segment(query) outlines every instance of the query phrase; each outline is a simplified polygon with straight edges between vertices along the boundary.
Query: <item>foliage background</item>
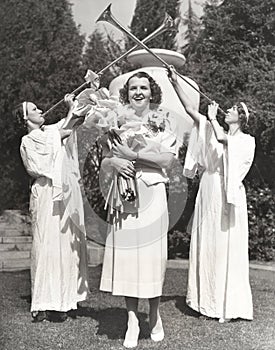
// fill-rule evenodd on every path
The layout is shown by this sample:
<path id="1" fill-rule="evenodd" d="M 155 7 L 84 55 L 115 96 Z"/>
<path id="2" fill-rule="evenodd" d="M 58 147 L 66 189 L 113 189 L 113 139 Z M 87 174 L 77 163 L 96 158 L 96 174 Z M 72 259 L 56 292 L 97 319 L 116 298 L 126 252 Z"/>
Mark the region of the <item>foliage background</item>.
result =
<path id="1" fill-rule="evenodd" d="M 175 32 L 171 35 L 164 34 L 152 42 L 149 46 L 176 50 L 185 54 L 187 61 L 181 72 L 195 80 L 202 90 L 218 102 L 225 109 L 237 101 L 244 100 L 252 111 L 248 129 L 256 138 L 257 149 L 254 164 L 246 180 L 250 233 L 250 257 L 254 259 L 267 260 L 275 259 L 274 177 L 275 153 L 274 135 L 275 33 L 275 0 L 226 0 L 219 5 L 220 1 L 212 0 L 207 1 L 202 19 L 197 18 L 192 8 L 192 1 L 190 0 L 188 12 L 184 15 L 179 13 L 179 0 L 138 0 L 131 24 L 131 30 L 137 37 L 142 38 L 158 27 L 162 21 L 165 10 L 178 21 L 183 21 L 186 27 L 186 35 L 184 41 L 179 42 L 175 40 Z M 67 0 L 56 1 L 52 0 L 0 0 L 1 19 L 0 24 L 0 126 L 1 130 L 0 147 L 0 158 L 2 174 L 0 181 L 0 210 L 9 209 L 27 209 L 29 181 L 23 168 L 18 151 L 23 130 L 13 119 L 12 110 L 15 105 L 24 100 L 33 101 L 44 110 L 82 83 L 86 69 L 90 68 L 97 72 L 121 54 L 128 47 L 133 45 L 126 39 L 118 41 L 109 34 L 95 30 L 87 40 L 82 36 L 72 17 L 71 6 Z M 169 233 L 169 257 L 188 257 L 190 222 L 199 179 L 188 182 L 188 189 L 184 186 L 181 171 L 175 167 L 171 171 L 170 193 L 174 202 L 184 193 L 188 192 L 188 200 L 183 215 Z M 85 161 L 83 180 L 86 196 L 98 215 L 104 219 L 103 203 L 98 180 L 100 153 L 94 142 Z M 113 77 L 132 68 L 125 60 L 102 75 L 102 86 L 108 86 Z M 48 117 L 48 124 L 57 121 L 65 112 L 63 105 Z M 91 134 L 83 135 L 82 144 L 89 145 Z M 186 150 L 184 145 L 180 151 L 180 159 L 183 163 Z M 201 99 L 201 112 L 205 113 L 207 101 Z"/>
<path id="2" fill-rule="evenodd" d="M 1 130 L 0 149 L 0 160 L 2 168 L 2 174 L 0 184 L 0 209 L 24 207 L 28 199 L 28 179 L 22 165 L 18 150 L 19 150 L 20 138 L 24 131 L 15 121 L 12 115 L 12 109 L 19 103 L 25 100 L 33 101 L 44 110 L 51 104 L 59 100 L 82 81 L 81 64 L 84 39 L 80 34 L 73 20 L 70 6 L 66 0 L 61 0 L 57 2 L 53 0 L 42 1 L 32 0 L 0 0 L 0 7 L 1 18 L 0 25 L 0 79 L 1 83 L 0 90 L 0 126 Z M 49 115 L 48 123 L 57 120 L 64 112 L 64 107 L 57 110 L 54 115 Z"/>

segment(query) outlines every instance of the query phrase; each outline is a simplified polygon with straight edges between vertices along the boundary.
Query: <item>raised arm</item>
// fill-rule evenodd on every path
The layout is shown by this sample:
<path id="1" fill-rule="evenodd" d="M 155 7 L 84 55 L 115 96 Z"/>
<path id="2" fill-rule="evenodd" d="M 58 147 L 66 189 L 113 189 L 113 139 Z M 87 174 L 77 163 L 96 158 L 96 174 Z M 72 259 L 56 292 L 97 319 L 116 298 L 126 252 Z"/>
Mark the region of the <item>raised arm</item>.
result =
<path id="1" fill-rule="evenodd" d="M 194 107 L 188 96 L 181 87 L 178 80 L 175 70 L 173 66 L 171 66 L 168 72 L 168 77 L 171 83 L 181 102 L 189 116 L 193 119 L 195 123 L 199 124 L 199 122 L 201 115 Z"/>
<path id="2" fill-rule="evenodd" d="M 208 106 L 208 119 L 210 122 L 215 134 L 217 141 L 222 143 L 227 144 L 227 136 L 223 129 L 218 122 L 216 118 L 218 107 L 219 105 L 215 102 L 214 101 L 209 105 Z"/>
<path id="3" fill-rule="evenodd" d="M 58 122 L 59 130 L 62 139 L 66 138 L 71 135 L 73 127 L 74 128 L 80 124 L 84 121 L 84 117 L 80 117 L 73 114 L 74 102 L 74 95 L 72 94 L 66 94 L 64 98 L 64 100 L 68 107 L 68 111 L 66 117 L 65 117 Z"/>
<path id="4" fill-rule="evenodd" d="M 76 115 L 73 112 L 75 105 L 75 98 L 74 94 L 66 94 L 64 98 L 64 100 L 68 107 L 68 111 L 66 116 L 57 123 L 61 131 L 62 130 L 71 130 L 80 124 L 82 124 L 84 120 L 84 117 Z"/>
<path id="5" fill-rule="evenodd" d="M 175 71 L 173 67 L 171 67 L 168 73 L 168 76 L 178 96 L 186 111 L 194 121 L 195 123 L 199 124 L 200 118 L 203 116 L 194 108 L 187 95 L 184 91 L 179 84 Z M 226 144 L 227 142 L 227 136 L 222 128 L 218 122 L 216 118 L 218 108 L 218 104 L 213 101 L 208 107 L 208 118 L 214 131 L 217 141 Z"/>

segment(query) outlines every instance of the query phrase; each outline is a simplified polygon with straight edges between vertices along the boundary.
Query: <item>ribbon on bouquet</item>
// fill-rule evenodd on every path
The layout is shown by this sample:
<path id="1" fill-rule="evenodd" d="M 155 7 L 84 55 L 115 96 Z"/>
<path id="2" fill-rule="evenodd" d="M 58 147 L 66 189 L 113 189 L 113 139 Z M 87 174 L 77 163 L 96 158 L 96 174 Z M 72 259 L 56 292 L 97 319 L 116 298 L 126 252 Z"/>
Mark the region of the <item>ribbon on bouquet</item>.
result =
<path id="1" fill-rule="evenodd" d="M 126 203 L 131 204 L 132 209 L 138 209 L 138 197 L 136 177 L 130 178 L 125 178 L 121 175 L 114 173 L 114 174 L 107 196 L 105 203 L 104 209 L 108 211 L 107 221 L 111 222 L 113 218 L 119 220 L 119 216 L 124 213 L 129 213 L 129 210 L 126 211 Z"/>
<path id="2" fill-rule="evenodd" d="M 136 178 L 125 178 L 122 176 L 118 176 L 118 184 L 119 192 L 124 201 L 133 202 L 137 199 L 137 191 Z"/>

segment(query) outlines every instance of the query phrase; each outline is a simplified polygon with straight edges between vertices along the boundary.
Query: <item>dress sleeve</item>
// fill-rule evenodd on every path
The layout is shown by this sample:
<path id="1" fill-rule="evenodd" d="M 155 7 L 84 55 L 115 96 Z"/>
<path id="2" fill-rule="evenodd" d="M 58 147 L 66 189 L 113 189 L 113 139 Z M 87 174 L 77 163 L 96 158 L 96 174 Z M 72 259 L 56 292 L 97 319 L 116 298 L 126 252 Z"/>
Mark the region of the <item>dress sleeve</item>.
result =
<path id="1" fill-rule="evenodd" d="M 249 136 L 249 139 L 247 145 L 246 143 L 246 147 L 242 148 L 242 158 L 239 167 L 239 175 L 240 181 L 243 181 L 247 174 L 250 169 L 253 162 L 255 151 L 255 138 Z"/>
<path id="2" fill-rule="evenodd" d="M 239 193 L 239 189 L 252 164 L 254 156 L 255 150 L 255 139 L 248 135 L 243 135 L 239 138 L 232 136 L 228 135 L 228 139 L 227 148 L 224 153 L 224 164 L 225 184 L 226 188 L 225 189 L 227 197 L 227 202 L 236 206 L 238 206 L 239 203 L 238 199 L 240 198 Z"/>
<path id="3" fill-rule="evenodd" d="M 57 128 L 46 131 L 38 130 L 34 130 L 27 135 L 22 138 L 20 149 L 21 156 L 25 167 L 30 176 L 37 178 L 41 176 L 44 176 L 52 179 L 54 175 L 54 165 L 57 154 L 61 148 L 61 143 L 60 136 L 59 132 Z"/>
<path id="4" fill-rule="evenodd" d="M 164 131 L 162 135 L 161 142 L 160 152 L 164 152 L 163 153 L 167 152 L 172 153 L 175 155 L 176 153 L 176 137 L 173 133 L 168 131 Z"/>
<path id="5" fill-rule="evenodd" d="M 205 116 L 200 115 L 199 125 L 194 123 L 193 127 L 191 131 L 186 155 L 184 164 L 183 175 L 189 178 L 193 178 L 197 171 L 199 166 L 205 167 L 207 153 L 209 150 L 208 146 L 210 141 L 213 136 L 213 130 L 210 124 L 207 120 Z"/>
<path id="6" fill-rule="evenodd" d="M 57 122 L 53 124 L 51 124 L 44 126 L 44 130 L 46 131 L 55 130 L 53 129 L 58 129 L 58 130 L 62 128 L 65 123 L 66 119 L 67 118 L 63 118 L 61 119 Z"/>

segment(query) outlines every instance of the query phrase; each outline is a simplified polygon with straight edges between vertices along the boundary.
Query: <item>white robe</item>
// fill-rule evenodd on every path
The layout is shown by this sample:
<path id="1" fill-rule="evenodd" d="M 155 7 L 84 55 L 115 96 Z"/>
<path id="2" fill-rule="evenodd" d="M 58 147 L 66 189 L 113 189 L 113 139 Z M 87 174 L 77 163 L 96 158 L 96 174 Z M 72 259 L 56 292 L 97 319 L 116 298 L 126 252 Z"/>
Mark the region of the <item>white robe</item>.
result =
<path id="1" fill-rule="evenodd" d="M 194 127 L 191 134 L 186 158 L 184 174 L 191 178 L 199 167 L 202 172 L 199 189 L 196 199 L 192 229 L 191 238 L 187 295 L 187 303 L 190 307 L 204 315 L 215 318 L 242 318 L 251 320 L 253 316 L 253 310 L 251 290 L 249 282 L 248 233 L 248 223 L 246 197 L 245 190 L 242 181 L 249 170 L 253 160 L 255 148 L 255 139 L 247 134 L 240 133 L 233 136 L 228 136 L 228 145 L 224 146 L 216 140 L 214 133 L 210 124 L 206 119 L 201 118 L 199 127 Z"/>
<path id="2" fill-rule="evenodd" d="M 77 308 L 77 302 L 81 301 L 86 299 L 88 291 L 86 241 L 83 206 L 81 193 L 79 185 L 80 174 L 79 174 L 75 131 L 67 141 L 66 147 L 61 143 L 58 125 L 46 126 L 44 130 L 34 130 L 22 138 L 20 150 L 22 159 L 27 171 L 35 180 L 31 188 L 30 207 L 32 219 L 32 228 L 33 238 L 31 262 L 31 278 L 32 296 L 31 311 L 55 310 L 64 312 Z"/>

